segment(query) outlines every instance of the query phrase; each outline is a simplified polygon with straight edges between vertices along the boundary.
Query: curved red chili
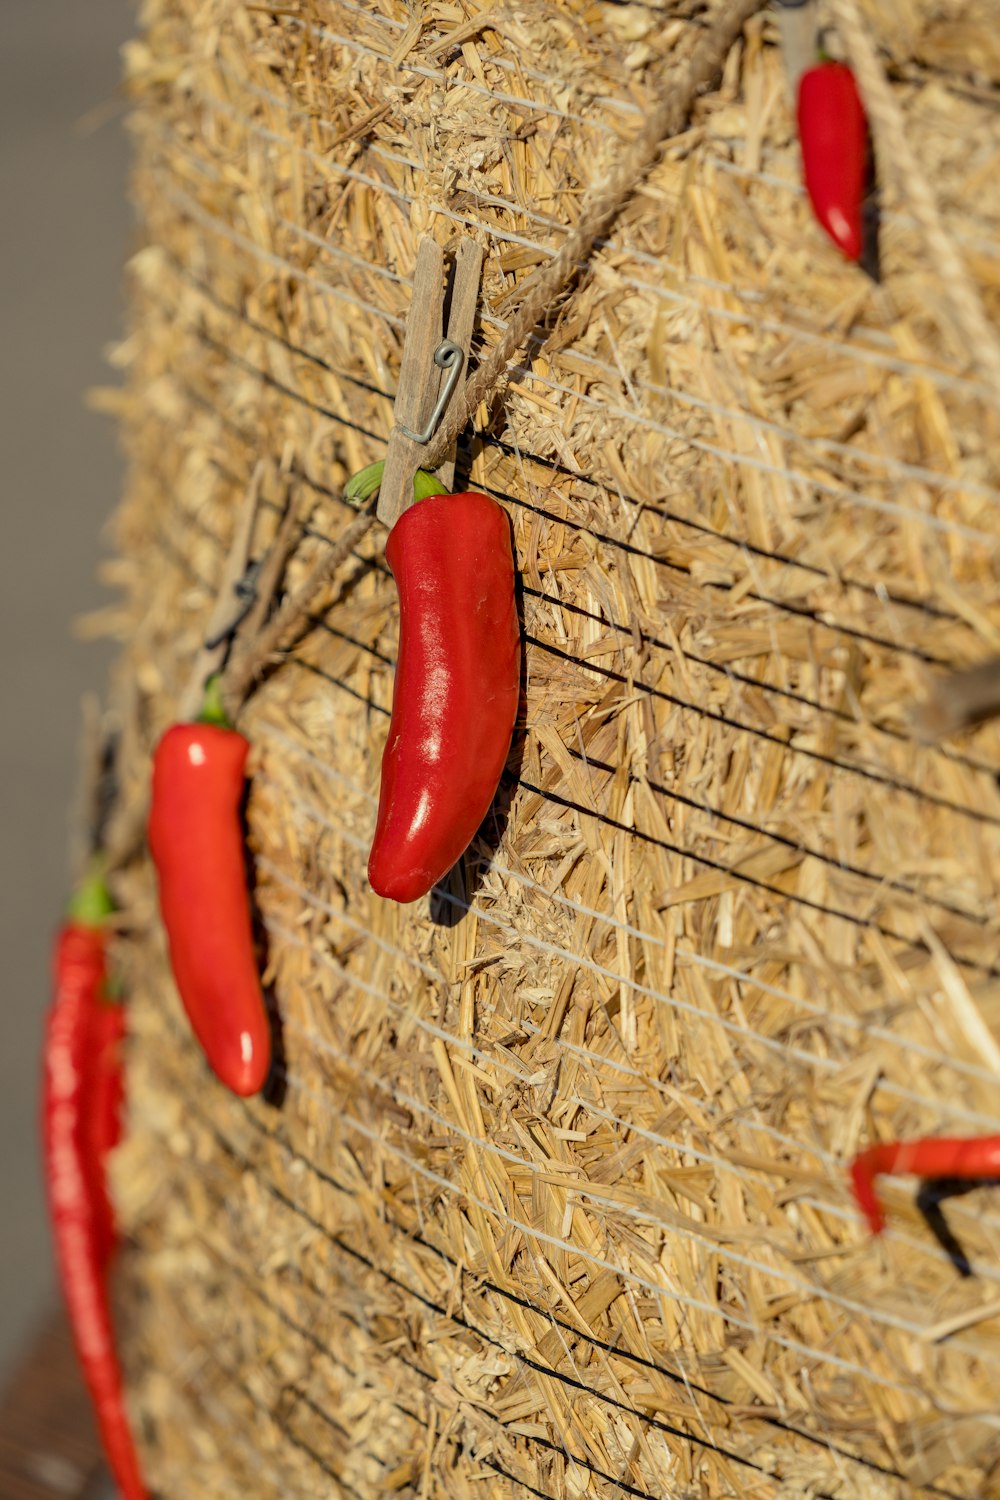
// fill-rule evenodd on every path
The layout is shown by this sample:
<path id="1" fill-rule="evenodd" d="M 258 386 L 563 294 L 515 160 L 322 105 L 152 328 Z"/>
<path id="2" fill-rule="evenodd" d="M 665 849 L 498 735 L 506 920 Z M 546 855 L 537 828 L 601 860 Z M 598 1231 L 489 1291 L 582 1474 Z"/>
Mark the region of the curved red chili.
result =
<path id="1" fill-rule="evenodd" d="M 78 1357 L 94 1407 L 106 1459 L 124 1500 L 147 1500 L 127 1416 L 120 1368 L 115 1349 L 106 1282 L 108 1264 L 117 1238 L 105 1180 L 105 1154 L 120 1133 L 121 1061 L 117 1045 L 109 1046 L 109 1035 L 123 1023 L 108 1024 L 106 947 L 93 885 L 89 887 L 56 938 L 54 967 L 55 995 L 46 1020 L 42 1101 L 42 1128 L 45 1175 L 59 1274 Z M 100 1128 L 91 1128 L 94 1112 L 101 1117 Z"/>
<path id="2" fill-rule="evenodd" d="M 404 511 L 390 532 L 384 552 L 400 593 L 400 638 L 389 733 L 383 757 L 379 807 L 368 869 L 370 883 L 378 895 L 410 903 L 428 892 L 463 854 L 493 802 L 510 745 L 518 707 L 520 647 L 509 524 L 503 508 L 481 493 L 426 497 Z"/>
<path id="3" fill-rule="evenodd" d="M 1000 1176 L 1000 1136 L 976 1138 L 935 1138 L 877 1144 L 858 1154 L 851 1163 L 850 1174 L 854 1194 L 874 1235 L 880 1234 L 885 1226 L 884 1215 L 875 1191 L 876 1177 L 885 1174 L 911 1174 L 926 1178 L 951 1178 L 970 1179 Z"/>
<path id="4" fill-rule="evenodd" d="M 840 62 L 824 61 L 803 73 L 799 81 L 797 113 L 805 186 L 817 219 L 845 256 L 856 262 L 863 252 L 862 209 L 869 177 L 869 137 L 865 113 L 852 70 Z"/>
<path id="5" fill-rule="evenodd" d="M 241 809 L 249 744 L 241 734 L 224 723 L 201 721 L 174 724 L 161 738 L 154 755 L 148 838 L 159 881 L 160 909 L 168 940 L 173 973 L 182 1002 L 206 1058 L 220 1080 L 236 1094 L 246 1096 L 258 1092 L 266 1083 L 271 1063 L 271 1033 L 259 979 L 247 889 Z"/>

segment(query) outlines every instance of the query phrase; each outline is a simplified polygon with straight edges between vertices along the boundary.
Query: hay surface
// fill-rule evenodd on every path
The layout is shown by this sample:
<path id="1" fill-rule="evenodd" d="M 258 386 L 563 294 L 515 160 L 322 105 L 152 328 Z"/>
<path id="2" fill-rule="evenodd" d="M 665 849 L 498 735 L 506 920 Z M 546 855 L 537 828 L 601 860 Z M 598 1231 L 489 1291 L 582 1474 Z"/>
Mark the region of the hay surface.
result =
<path id="1" fill-rule="evenodd" d="M 122 880 L 135 931 L 119 950 L 132 1002 L 130 1139 L 117 1160 L 118 1198 L 136 1247 L 125 1262 L 126 1353 L 150 1478 L 165 1495 L 504 1497 L 975 1497 L 1000 1494 L 1000 1204 L 987 1192 L 945 1206 L 978 1276 L 962 1281 L 916 1211 L 912 1182 L 888 1189 L 892 1230 L 877 1248 L 863 1237 L 842 1176 L 843 1157 L 878 1133 L 1000 1131 L 997 879 L 1000 872 L 1000 736 L 992 725 L 931 748 L 912 739 L 908 716 L 934 672 L 1000 652 L 998 414 L 951 327 L 945 291 L 892 184 L 884 200 L 884 285 L 875 287 L 822 240 L 805 205 L 772 20 L 762 16 L 537 341 L 458 472 L 508 505 L 524 587 L 526 713 L 495 814 L 446 891 L 404 910 L 372 897 L 364 878 L 395 655 L 395 596 L 376 530 L 361 547 L 336 602 L 251 700 L 240 724 L 255 745 L 248 825 L 288 1073 L 282 1109 L 233 1101 L 209 1076 L 190 1039 L 164 959 L 147 864 Z M 351 519 L 340 485 L 385 448 L 417 240 L 473 232 L 488 252 L 477 349 L 494 343 L 527 278 L 576 219 L 582 194 L 636 129 L 662 69 L 687 55 L 702 20 L 696 6 L 531 0 L 515 7 L 147 0 L 128 57 L 144 246 L 134 259 L 124 424 L 134 467 L 119 522 L 123 674 L 142 698 L 130 787 L 139 796 L 153 739 L 172 718 L 254 463 L 265 457 L 272 529 L 286 479 L 311 518 L 292 583 Z M 1000 310 L 1000 53 L 987 0 L 899 0 L 869 7 L 917 150 L 991 314 Z"/>

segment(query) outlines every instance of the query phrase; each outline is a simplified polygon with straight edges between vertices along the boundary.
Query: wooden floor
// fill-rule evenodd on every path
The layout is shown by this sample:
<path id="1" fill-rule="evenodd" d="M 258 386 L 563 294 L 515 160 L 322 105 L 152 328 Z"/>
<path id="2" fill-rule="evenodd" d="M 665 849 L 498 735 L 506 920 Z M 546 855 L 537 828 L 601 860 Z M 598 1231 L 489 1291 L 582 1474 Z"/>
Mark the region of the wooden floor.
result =
<path id="1" fill-rule="evenodd" d="M 79 1372 L 65 1319 L 60 1309 L 43 1321 L 0 1399 L 0 1500 L 99 1500 L 112 1495 L 101 1460 L 99 1445 L 89 1403 Z"/>

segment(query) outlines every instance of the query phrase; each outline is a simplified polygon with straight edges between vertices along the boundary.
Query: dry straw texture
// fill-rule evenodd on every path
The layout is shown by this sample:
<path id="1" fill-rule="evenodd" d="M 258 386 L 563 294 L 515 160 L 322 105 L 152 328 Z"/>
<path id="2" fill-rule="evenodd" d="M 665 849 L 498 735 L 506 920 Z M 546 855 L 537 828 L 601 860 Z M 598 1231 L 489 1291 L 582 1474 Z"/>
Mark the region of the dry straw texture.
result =
<path id="1" fill-rule="evenodd" d="M 995 726 L 927 747 L 913 738 L 910 714 L 939 670 L 1000 653 L 998 414 L 900 183 L 885 181 L 882 286 L 841 261 L 809 217 L 772 18 L 759 15 L 536 339 L 460 458 L 460 472 L 508 507 L 522 580 L 527 689 L 522 729 L 490 824 L 446 889 L 408 909 L 372 897 L 364 873 L 391 689 L 397 613 L 377 527 L 359 545 L 301 642 L 251 697 L 239 721 L 254 745 L 248 829 L 286 1065 L 281 1105 L 236 1102 L 214 1083 L 192 1043 L 167 970 L 148 862 L 136 859 L 119 882 L 130 925 L 119 951 L 132 1003 L 130 1136 L 115 1165 L 120 1208 L 134 1241 L 122 1267 L 124 1351 L 149 1475 L 164 1496 L 542 1497 L 981 1497 L 1000 1493 L 1000 1198 L 986 1190 L 944 1207 L 979 1275 L 962 1280 L 915 1208 L 912 1182 L 888 1188 L 892 1228 L 880 1246 L 866 1240 L 844 1186 L 844 1156 L 876 1136 L 1000 1131 L 1000 799 Z M 477 351 L 494 346 L 520 297 L 718 12 L 689 1 L 529 0 L 507 7 L 395 0 L 146 0 L 127 57 L 144 243 L 134 259 L 124 424 L 133 465 L 112 573 L 125 599 L 101 622 L 125 642 L 118 688 L 135 699 L 126 791 L 142 798 L 151 743 L 175 712 L 254 465 L 264 459 L 264 542 L 287 492 L 309 521 L 288 577 L 294 588 L 351 520 L 340 486 L 384 451 L 418 238 L 472 232 L 487 250 Z M 908 136 L 989 317 L 1000 315 L 1000 52 L 991 0 L 873 0 L 866 9 Z"/>

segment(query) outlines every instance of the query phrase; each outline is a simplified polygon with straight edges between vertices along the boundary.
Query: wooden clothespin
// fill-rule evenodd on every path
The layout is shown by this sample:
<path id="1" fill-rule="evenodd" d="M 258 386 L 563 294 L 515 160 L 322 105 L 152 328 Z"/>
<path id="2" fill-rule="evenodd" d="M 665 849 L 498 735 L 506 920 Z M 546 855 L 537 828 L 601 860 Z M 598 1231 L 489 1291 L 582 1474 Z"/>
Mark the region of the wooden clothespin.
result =
<path id="1" fill-rule="evenodd" d="M 482 248 L 470 238 L 463 237 L 455 253 L 446 300 L 443 251 L 429 236 L 421 241 L 414 272 L 412 300 L 406 324 L 402 363 L 394 410 L 394 426 L 389 438 L 377 505 L 377 518 L 390 528 L 414 498 L 413 480 L 422 458 L 450 402 L 464 381 L 477 305 L 482 263 Z M 454 449 L 446 462 L 437 468 L 438 479 L 450 490 L 455 468 Z"/>
<path id="2" fill-rule="evenodd" d="M 817 0 L 777 0 L 777 18 L 781 41 L 782 54 L 793 110 L 797 105 L 799 79 L 803 73 L 817 63 L 819 26 Z"/>
<path id="3" fill-rule="evenodd" d="M 1000 715 L 1000 658 L 993 658 L 970 667 L 951 672 L 933 681 L 925 701 L 914 710 L 912 715 L 918 734 L 926 740 L 939 740 Z"/>

